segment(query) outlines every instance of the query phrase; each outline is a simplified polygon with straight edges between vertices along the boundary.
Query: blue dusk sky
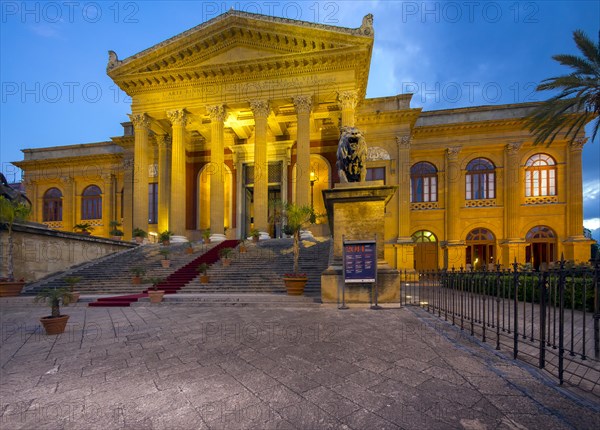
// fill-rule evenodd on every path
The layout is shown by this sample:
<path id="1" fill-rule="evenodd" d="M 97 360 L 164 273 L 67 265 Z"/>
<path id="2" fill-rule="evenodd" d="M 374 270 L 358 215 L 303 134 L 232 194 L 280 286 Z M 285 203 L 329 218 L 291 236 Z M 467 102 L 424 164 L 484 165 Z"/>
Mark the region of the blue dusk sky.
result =
<path id="1" fill-rule="evenodd" d="M 120 123 L 128 120 L 129 101 L 105 73 L 109 50 L 114 50 L 123 59 L 225 12 L 232 7 L 238 10 L 344 27 L 360 27 L 363 15 L 374 14 L 375 39 L 366 97 L 378 97 L 413 92 L 412 106 L 430 110 L 545 100 L 550 94 L 536 93 L 534 88 L 541 80 L 569 72 L 550 58 L 555 54 L 579 53 L 572 39 L 573 30 L 583 29 L 595 42 L 599 36 L 600 8 L 598 1 L 313 1 L 154 1 L 94 2 L 80 1 L 26 2 L 1 0 L 0 35 L 1 110 L 0 155 L 1 170 L 10 180 L 20 180 L 20 174 L 9 162 L 23 160 L 21 149 L 103 141 L 122 134 Z M 584 223 L 600 241 L 600 141 L 586 143 L 583 155 Z"/>

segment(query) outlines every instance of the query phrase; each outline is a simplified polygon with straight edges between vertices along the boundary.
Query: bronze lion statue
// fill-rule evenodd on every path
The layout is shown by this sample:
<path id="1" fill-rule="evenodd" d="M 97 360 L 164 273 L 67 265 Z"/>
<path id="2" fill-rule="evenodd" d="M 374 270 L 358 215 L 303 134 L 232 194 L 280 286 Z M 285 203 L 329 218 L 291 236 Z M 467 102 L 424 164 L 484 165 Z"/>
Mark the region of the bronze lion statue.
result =
<path id="1" fill-rule="evenodd" d="M 366 178 L 366 169 L 367 147 L 365 140 L 361 132 L 356 127 L 342 127 L 337 152 L 337 167 L 341 183 L 354 182 L 364 182 Z"/>

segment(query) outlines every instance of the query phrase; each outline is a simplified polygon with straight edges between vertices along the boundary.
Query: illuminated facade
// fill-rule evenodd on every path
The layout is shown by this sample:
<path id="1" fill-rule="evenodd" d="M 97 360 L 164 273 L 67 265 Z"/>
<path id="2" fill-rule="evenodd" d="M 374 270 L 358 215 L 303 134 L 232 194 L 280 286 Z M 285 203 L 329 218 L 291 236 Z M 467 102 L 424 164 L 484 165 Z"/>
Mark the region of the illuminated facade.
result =
<path id="1" fill-rule="evenodd" d="M 582 136 L 573 145 L 557 139 L 550 148 L 533 147 L 531 135 L 524 129 L 524 118 L 535 104 L 500 105 L 424 112 L 410 106 L 411 94 L 365 99 L 374 36 L 371 15 L 366 16 L 359 28 L 351 29 L 231 11 L 121 61 L 111 50 L 106 73 L 132 98 L 130 121 L 123 124 L 124 135 L 102 143 L 24 150 L 25 160 L 14 164 L 24 169 L 27 194 L 34 203 L 34 220 L 65 231 L 84 221 L 95 226 L 94 234 L 108 236 L 110 220 L 122 221 L 126 240 L 135 228 L 157 232 L 167 230 L 197 240 L 206 228 L 216 235 L 243 237 L 255 228 L 276 237 L 280 230 L 271 202 L 278 199 L 313 205 L 318 212 L 325 212 L 321 192 L 339 181 L 334 163 L 340 126 L 353 125 L 364 131 L 369 149 L 367 180 L 381 180 L 400 187 L 386 210 L 386 260 L 396 268 L 478 267 L 491 263 L 530 262 L 537 266 L 561 258 L 585 262 L 589 257 L 591 241 L 583 236 L 581 151 L 586 139 Z M 314 235 L 329 235 L 326 222 L 312 228 Z"/>

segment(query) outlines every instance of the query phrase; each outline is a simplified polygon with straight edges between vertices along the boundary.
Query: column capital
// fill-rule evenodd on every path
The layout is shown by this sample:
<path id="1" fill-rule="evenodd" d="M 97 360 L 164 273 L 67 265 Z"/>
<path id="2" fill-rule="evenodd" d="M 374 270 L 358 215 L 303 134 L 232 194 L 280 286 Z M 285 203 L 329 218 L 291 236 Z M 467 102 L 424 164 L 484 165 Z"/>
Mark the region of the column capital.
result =
<path id="1" fill-rule="evenodd" d="M 456 161 L 458 160 L 458 156 L 462 148 L 462 146 L 454 146 L 452 147 L 448 147 L 446 151 L 447 151 L 447 157 L 449 161 Z"/>
<path id="2" fill-rule="evenodd" d="M 587 136 L 582 138 L 579 138 L 574 140 L 570 143 L 569 147 L 571 151 L 582 151 L 584 146 L 588 140 Z"/>
<path id="3" fill-rule="evenodd" d="M 168 118 L 172 125 L 176 125 L 185 127 L 187 123 L 188 117 L 187 119 L 187 114 L 184 107 L 183 109 L 179 109 L 171 110 L 166 112 Z"/>
<path id="4" fill-rule="evenodd" d="M 298 114 L 305 113 L 303 114 L 310 113 L 312 108 L 312 96 L 308 95 L 301 95 L 292 97 L 293 103 Z"/>
<path id="5" fill-rule="evenodd" d="M 351 109 L 355 109 L 358 103 L 358 94 L 356 90 L 347 90 L 345 91 L 341 91 L 337 93 L 337 98 L 338 104 L 342 110 Z"/>
<path id="6" fill-rule="evenodd" d="M 225 120 L 226 112 L 224 105 L 220 104 L 219 105 L 215 105 L 207 106 L 206 107 L 207 112 L 210 118 L 211 122 L 222 122 Z"/>
<path id="7" fill-rule="evenodd" d="M 249 103 L 252 111 L 255 117 L 263 118 L 267 118 L 270 113 L 270 104 L 268 100 L 250 100 Z"/>
<path id="8" fill-rule="evenodd" d="M 156 141 L 159 148 L 162 149 L 166 149 L 170 148 L 171 144 L 171 136 L 167 134 L 160 134 L 155 136 Z"/>
<path id="9" fill-rule="evenodd" d="M 101 174 L 101 179 L 106 183 L 110 183 L 113 178 L 113 175 L 110 173 L 105 173 Z"/>
<path id="10" fill-rule="evenodd" d="M 60 177 L 60 182 L 65 186 L 69 186 L 74 184 L 74 178 L 67 176 L 62 176 L 64 177 Z"/>
<path id="11" fill-rule="evenodd" d="M 506 145 L 505 148 L 508 154 L 512 156 L 517 155 L 517 154 L 521 147 L 523 143 L 524 142 L 514 141 L 516 142 L 511 142 Z"/>
<path id="12" fill-rule="evenodd" d="M 397 135 L 396 138 L 396 142 L 400 149 L 410 149 L 410 148 L 412 141 L 412 136 L 408 135 Z"/>
<path id="13" fill-rule="evenodd" d="M 147 114 L 143 113 L 141 114 L 130 114 L 129 117 L 135 129 L 149 129 L 150 125 L 150 118 Z"/>

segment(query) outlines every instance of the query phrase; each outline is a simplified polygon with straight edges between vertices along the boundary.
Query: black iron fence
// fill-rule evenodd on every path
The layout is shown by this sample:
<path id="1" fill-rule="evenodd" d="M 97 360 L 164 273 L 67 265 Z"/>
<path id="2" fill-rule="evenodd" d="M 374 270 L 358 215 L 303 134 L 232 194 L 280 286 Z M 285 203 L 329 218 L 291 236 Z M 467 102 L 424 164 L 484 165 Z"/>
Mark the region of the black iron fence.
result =
<path id="1" fill-rule="evenodd" d="M 441 270 L 418 273 L 403 273 L 401 290 L 401 305 L 417 305 L 486 342 L 494 342 L 496 350 L 510 350 L 515 359 L 519 358 L 545 369 L 557 377 L 559 382 L 577 386 L 600 397 L 600 293 L 599 289 L 600 261 L 596 260 L 592 264 L 576 266 L 564 261 L 558 262 L 553 268 L 543 271 L 535 271 L 514 263 L 512 269 L 502 269 L 497 265 L 494 270 L 469 271 L 459 270 Z"/>

